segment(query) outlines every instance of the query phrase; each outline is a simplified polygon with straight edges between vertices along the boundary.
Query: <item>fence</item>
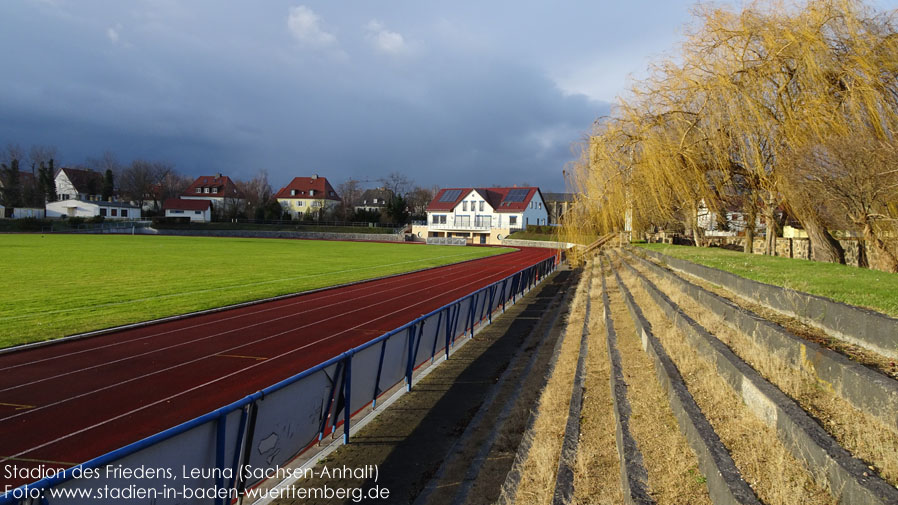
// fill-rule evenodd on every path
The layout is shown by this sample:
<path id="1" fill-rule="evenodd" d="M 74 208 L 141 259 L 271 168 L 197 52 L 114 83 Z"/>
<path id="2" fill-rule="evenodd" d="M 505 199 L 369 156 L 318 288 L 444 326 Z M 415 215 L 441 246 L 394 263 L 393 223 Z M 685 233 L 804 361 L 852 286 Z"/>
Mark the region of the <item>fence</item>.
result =
<path id="1" fill-rule="evenodd" d="M 427 237 L 426 242 L 429 245 L 458 245 L 463 246 L 467 245 L 467 239 L 459 237 Z"/>
<path id="2" fill-rule="evenodd" d="M 328 436 L 342 430 L 343 442 L 348 444 L 352 419 L 368 407 L 376 408 L 378 399 L 404 382 L 406 391 L 411 389 L 415 370 L 444 353 L 447 358 L 457 339 L 475 331 L 475 327 L 492 322 L 492 315 L 517 299 L 557 267 L 557 255 L 533 265 L 418 318 L 407 324 L 285 380 L 219 409 L 36 482 L 0 495 L 0 504 L 57 504 L 94 502 L 98 498 L 113 498 L 116 503 L 186 503 L 223 505 L 242 501 L 245 491 L 273 476 L 282 477 L 285 466 Z M 126 475 L 121 469 L 137 469 L 145 473 L 136 488 L 134 474 Z M 130 491 L 129 495 L 109 496 L 110 490 Z M 160 470 L 159 475 L 146 476 L 146 470 Z"/>

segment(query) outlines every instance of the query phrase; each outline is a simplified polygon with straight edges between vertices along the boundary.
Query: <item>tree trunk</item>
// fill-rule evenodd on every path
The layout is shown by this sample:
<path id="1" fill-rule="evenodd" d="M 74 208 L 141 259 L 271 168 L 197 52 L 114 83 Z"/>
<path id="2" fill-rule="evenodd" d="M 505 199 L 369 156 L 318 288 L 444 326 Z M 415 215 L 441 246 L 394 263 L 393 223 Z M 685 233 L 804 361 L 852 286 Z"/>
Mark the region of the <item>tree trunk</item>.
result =
<path id="1" fill-rule="evenodd" d="M 810 243 L 810 259 L 817 261 L 845 264 L 845 253 L 841 245 L 826 229 L 816 217 L 807 217 L 801 220 L 803 226 L 808 235 Z"/>
<path id="2" fill-rule="evenodd" d="M 875 252 L 875 255 L 870 255 L 873 257 L 868 257 L 868 261 L 871 267 L 878 270 L 894 273 L 898 273 L 898 259 L 895 255 L 877 235 L 871 223 L 868 221 L 864 223 L 863 231 L 864 241 L 864 246 L 872 248 Z"/>
<path id="3" fill-rule="evenodd" d="M 757 209 L 754 203 L 749 202 L 745 208 L 745 219 L 746 223 L 745 234 L 745 240 L 743 252 L 751 254 L 753 251 L 755 224 L 757 213 Z"/>

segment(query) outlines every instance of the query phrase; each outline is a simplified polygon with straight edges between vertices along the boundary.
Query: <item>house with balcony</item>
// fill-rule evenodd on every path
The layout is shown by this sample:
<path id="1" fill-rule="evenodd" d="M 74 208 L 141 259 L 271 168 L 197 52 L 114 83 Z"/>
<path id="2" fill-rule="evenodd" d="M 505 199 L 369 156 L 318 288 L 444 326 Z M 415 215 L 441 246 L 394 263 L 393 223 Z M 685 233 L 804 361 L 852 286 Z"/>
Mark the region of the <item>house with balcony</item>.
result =
<path id="1" fill-rule="evenodd" d="M 299 219 L 306 217 L 317 219 L 325 213 L 337 207 L 342 201 L 327 179 L 316 174 L 310 177 L 296 177 L 286 186 L 282 188 L 276 193 L 275 197 L 284 210 L 290 214 L 292 218 Z"/>
<path id="2" fill-rule="evenodd" d="M 413 226 L 412 232 L 420 241 L 430 237 L 444 237 L 465 238 L 471 244 L 500 244 L 502 239 L 515 231 L 522 230 L 531 225 L 548 225 L 548 212 L 542 195 L 538 187 L 494 187 L 492 188 L 446 188 L 439 191 L 426 209 L 427 222 Z"/>

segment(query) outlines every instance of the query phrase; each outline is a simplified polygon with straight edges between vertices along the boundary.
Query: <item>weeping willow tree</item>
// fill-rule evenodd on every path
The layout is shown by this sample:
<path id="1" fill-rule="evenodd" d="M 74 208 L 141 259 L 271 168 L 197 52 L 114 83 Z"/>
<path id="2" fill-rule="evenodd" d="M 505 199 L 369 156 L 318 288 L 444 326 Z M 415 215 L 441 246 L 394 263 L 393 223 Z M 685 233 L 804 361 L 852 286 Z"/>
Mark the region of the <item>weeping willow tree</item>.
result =
<path id="1" fill-rule="evenodd" d="M 569 179 L 584 208 L 577 219 L 567 220 L 565 233 L 575 237 L 587 228 L 600 233 L 622 229 L 626 220 L 638 231 L 672 227 L 690 233 L 697 246 L 703 242 L 697 217 L 701 208 L 719 215 L 729 208 L 741 205 L 747 218 L 746 245 L 750 251 L 756 215 L 766 227 L 765 254 L 774 254 L 780 214 L 785 210 L 808 230 L 814 259 L 844 263 L 844 253 L 832 234 L 833 229 L 857 233 L 876 258 L 875 267 L 898 271 L 894 206 L 898 188 L 893 154 L 898 152 L 894 134 L 898 121 L 898 37 L 891 16 L 875 13 L 856 0 L 812 0 L 798 6 L 772 2 L 756 3 L 740 11 L 714 7 L 698 7 L 694 23 L 676 57 L 656 64 L 650 78 L 635 83 L 627 99 L 619 99 L 610 116 L 598 122 L 584 157 L 575 165 Z"/>

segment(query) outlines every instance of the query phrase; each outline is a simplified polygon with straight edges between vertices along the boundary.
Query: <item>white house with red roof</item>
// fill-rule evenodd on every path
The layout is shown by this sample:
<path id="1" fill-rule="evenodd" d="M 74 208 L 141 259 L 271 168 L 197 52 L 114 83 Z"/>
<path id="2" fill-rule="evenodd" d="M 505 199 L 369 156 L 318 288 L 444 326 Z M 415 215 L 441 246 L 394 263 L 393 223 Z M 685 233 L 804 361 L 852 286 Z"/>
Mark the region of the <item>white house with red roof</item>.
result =
<path id="1" fill-rule="evenodd" d="M 300 218 L 307 214 L 317 218 L 322 213 L 333 209 L 340 204 L 341 199 L 325 177 L 320 177 L 316 174 L 310 177 L 296 177 L 286 186 L 282 188 L 276 193 L 275 197 L 285 211 L 290 213 L 293 218 Z"/>
<path id="2" fill-rule="evenodd" d="M 445 188 L 440 190 L 426 209 L 427 224 L 413 226 L 413 232 L 418 238 L 437 237 L 450 237 L 465 238 L 476 244 L 497 244 L 510 233 L 523 229 L 531 225 L 548 225 L 548 213 L 542 194 L 538 187 L 494 187 L 492 188 Z"/>
<path id="3" fill-rule="evenodd" d="M 212 203 L 208 200 L 170 198 L 165 200 L 163 207 L 165 218 L 189 218 L 189 222 L 209 222 L 212 218 Z"/>
<path id="4" fill-rule="evenodd" d="M 219 215 L 237 214 L 245 205 L 245 195 L 228 176 L 219 174 L 199 177 L 181 194 L 180 199 L 191 200 L 206 200 L 212 204 L 212 213 Z"/>

